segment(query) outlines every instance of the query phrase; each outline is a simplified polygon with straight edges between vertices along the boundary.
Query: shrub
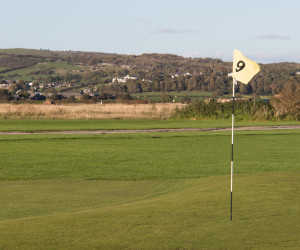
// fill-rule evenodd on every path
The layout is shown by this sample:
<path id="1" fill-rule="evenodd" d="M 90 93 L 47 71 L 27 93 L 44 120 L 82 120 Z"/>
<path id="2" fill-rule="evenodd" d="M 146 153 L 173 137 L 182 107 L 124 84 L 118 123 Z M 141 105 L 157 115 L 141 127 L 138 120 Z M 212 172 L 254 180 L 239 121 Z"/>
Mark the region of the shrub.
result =
<path id="1" fill-rule="evenodd" d="M 173 100 L 171 96 L 165 93 L 164 92 L 161 96 L 161 98 L 162 102 L 167 103 L 168 102 L 172 102 L 172 100 Z"/>
<path id="2" fill-rule="evenodd" d="M 198 102 L 191 103 L 182 109 L 176 109 L 175 113 L 173 118 L 182 119 L 230 119 L 232 115 L 232 102 L 224 103 L 217 103 L 215 100 L 208 103 L 202 101 Z M 251 101 L 235 101 L 235 114 L 237 120 L 270 120 L 274 119 L 274 114 L 273 107 L 267 102 L 257 102 L 255 103 Z"/>

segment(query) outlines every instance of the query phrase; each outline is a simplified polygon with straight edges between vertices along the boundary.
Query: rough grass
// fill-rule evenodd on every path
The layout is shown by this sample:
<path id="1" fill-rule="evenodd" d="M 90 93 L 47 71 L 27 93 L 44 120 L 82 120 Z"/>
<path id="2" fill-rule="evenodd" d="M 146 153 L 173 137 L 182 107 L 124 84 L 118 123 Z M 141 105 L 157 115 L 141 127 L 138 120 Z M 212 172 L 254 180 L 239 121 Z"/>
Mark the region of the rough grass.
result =
<path id="1" fill-rule="evenodd" d="M 80 104 L 58 105 L 23 104 L 18 105 L 10 104 L 0 104 L 0 119 L 72 119 L 165 119 L 170 118 L 176 108 L 184 106 L 183 104 L 177 104 L 169 103 L 165 104 L 160 103 L 156 104 L 141 104 L 137 105 L 117 104 Z"/>

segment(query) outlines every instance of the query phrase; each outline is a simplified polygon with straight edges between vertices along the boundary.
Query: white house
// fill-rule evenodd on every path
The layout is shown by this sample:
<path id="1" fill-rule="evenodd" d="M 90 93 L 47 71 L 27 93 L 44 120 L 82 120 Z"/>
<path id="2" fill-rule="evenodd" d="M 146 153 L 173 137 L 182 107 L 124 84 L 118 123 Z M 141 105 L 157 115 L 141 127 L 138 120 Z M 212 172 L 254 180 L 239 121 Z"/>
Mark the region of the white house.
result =
<path id="1" fill-rule="evenodd" d="M 184 73 L 177 73 L 174 75 L 171 74 L 171 78 L 179 77 L 181 75 L 186 76 L 190 76 L 192 75 L 188 72 Z"/>
<path id="2" fill-rule="evenodd" d="M 139 78 L 135 76 L 130 76 L 128 75 L 124 77 L 124 79 L 129 80 L 136 80 Z"/>
<path id="3" fill-rule="evenodd" d="M 135 76 L 130 76 L 128 75 L 122 78 L 120 78 L 114 77 L 112 80 L 113 83 L 117 81 L 119 83 L 126 83 L 128 79 L 129 80 L 136 80 L 139 78 Z"/>
<path id="4" fill-rule="evenodd" d="M 113 83 L 117 81 L 119 83 L 125 83 L 126 81 L 126 79 L 122 78 L 120 78 L 114 77 L 112 80 Z"/>
<path id="5" fill-rule="evenodd" d="M 149 83 L 153 82 L 151 80 L 143 79 L 142 78 L 142 82 L 151 82 Z"/>

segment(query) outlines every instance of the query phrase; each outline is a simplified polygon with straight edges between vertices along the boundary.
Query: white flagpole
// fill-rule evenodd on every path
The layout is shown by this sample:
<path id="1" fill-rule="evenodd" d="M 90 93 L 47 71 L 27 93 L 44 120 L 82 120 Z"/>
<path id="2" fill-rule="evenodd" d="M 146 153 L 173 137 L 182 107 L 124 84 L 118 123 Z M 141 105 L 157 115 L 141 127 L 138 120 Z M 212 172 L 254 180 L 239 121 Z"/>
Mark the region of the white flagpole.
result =
<path id="1" fill-rule="evenodd" d="M 230 219 L 232 222 L 232 201 L 233 185 L 233 150 L 234 134 L 234 106 L 235 90 L 235 85 L 237 85 L 237 82 L 235 78 L 233 80 L 233 98 L 232 115 L 232 139 L 231 156 L 231 186 L 230 190 L 231 192 L 231 196 L 230 213 Z"/>

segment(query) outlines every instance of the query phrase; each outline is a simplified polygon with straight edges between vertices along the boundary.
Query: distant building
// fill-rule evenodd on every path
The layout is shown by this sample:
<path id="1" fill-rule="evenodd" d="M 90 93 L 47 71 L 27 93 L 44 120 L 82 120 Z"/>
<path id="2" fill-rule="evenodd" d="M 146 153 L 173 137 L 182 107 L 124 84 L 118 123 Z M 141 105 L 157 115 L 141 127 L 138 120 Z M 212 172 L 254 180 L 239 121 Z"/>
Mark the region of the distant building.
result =
<path id="1" fill-rule="evenodd" d="M 89 88 L 84 88 L 83 91 L 85 93 L 91 93 L 93 91 Z"/>
<path id="2" fill-rule="evenodd" d="M 0 84 L 0 88 L 5 89 L 8 87 L 7 84 Z"/>
<path id="3" fill-rule="evenodd" d="M 129 80 L 136 80 L 139 78 L 135 76 L 130 76 L 128 75 L 122 78 L 120 78 L 114 77 L 112 80 L 113 83 L 117 81 L 119 83 L 125 83 Z"/>
<path id="4" fill-rule="evenodd" d="M 190 76 L 192 75 L 188 72 L 184 73 L 177 73 L 174 75 L 171 74 L 171 78 L 173 78 L 181 76 Z"/>
<path id="5" fill-rule="evenodd" d="M 116 82 L 120 83 L 124 83 L 127 81 L 125 79 L 121 78 L 114 77 L 112 80 L 112 83 Z"/>
<path id="6" fill-rule="evenodd" d="M 142 78 L 142 82 L 153 82 L 151 80 L 143 79 Z"/>
<path id="7" fill-rule="evenodd" d="M 79 98 L 82 96 L 78 91 L 70 91 L 68 92 L 62 92 L 62 95 L 67 98 L 71 97 L 72 96 L 73 96 L 78 99 Z"/>
<path id="8" fill-rule="evenodd" d="M 225 99 L 219 98 L 217 101 L 217 103 L 226 103 L 231 102 L 231 99 L 227 98 Z"/>

